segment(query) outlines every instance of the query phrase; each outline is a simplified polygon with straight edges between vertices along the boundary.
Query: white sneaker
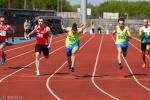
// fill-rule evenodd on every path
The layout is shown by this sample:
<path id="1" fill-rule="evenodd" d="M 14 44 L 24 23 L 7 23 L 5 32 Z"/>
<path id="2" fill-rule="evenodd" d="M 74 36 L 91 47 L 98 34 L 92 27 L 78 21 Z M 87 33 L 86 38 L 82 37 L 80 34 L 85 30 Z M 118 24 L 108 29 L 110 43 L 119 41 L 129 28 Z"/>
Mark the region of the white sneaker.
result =
<path id="1" fill-rule="evenodd" d="M 39 76 L 40 74 L 40 72 L 38 71 L 36 71 L 36 75 Z"/>

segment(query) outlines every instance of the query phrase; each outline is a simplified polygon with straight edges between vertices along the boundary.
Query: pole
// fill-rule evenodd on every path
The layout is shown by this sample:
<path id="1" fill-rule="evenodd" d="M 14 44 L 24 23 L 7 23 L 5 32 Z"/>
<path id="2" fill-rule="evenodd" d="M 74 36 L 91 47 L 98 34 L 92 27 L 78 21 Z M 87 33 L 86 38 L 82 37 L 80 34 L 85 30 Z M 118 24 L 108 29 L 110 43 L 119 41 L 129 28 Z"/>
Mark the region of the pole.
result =
<path id="1" fill-rule="evenodd" d="M 26 0 L 24 0 L 24 9 L 26 9 Z"/>
<path id="2" fill-rule="evenodd" d="M 57 0 L 57 12 L 59 12 L 59 0 Z"/>
<path id="3" fill-rule="evenodd" d="M 11 2 L 12 1 L 8 0 L 8 8 L 11 8 Z"/>
<path id="4" fill-rule="evenodd" d="M 81 11 L 80 15 L 81 17 L 80 21 L 85 23 L 86 25 L 87 17 L 87 0 L 80 0 L 81 2 L 80 7 Z"/>

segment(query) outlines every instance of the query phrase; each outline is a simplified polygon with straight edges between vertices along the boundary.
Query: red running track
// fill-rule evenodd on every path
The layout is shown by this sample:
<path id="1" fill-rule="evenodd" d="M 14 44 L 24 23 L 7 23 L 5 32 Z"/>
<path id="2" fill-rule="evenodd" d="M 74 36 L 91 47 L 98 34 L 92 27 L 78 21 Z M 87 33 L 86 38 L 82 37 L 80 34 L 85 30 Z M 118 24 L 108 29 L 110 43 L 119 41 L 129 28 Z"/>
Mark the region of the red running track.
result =
<path id="1" fill-rule="evenodd" d="M 54 100 L 58 99 L 63 100 L 111 100 L 115 99 L 124 100 L 149 100 L 150 94 L 150 78 L 149 74 L 150 72 L 149 67 L 145 69 L 141 68 L 142 61 L 140 53 L 140 42 L 136 40 L 132 39 L 129 48 L 128 56 L 123 60 L 123 64 L 124 68 L 120 70 L 117 64 L 117 53 L 112 35 L 81 35 L 81 46 L 80 50 L 77 54 L 77 60 L 76 65 L 75 72 L 73 73 L 69 71 L 66 62 L 66 57 L 64 43 L 65 45 L 65 34 L 54 39 L 49 59 L 43 59 L 41 56 L 40 72 L 41 70 L 42 75 L 37 77 L 35 74 L 34 53 L 34 41 L 27 42 L 14 45 L 6 48 L 7 52 L 7 63 L 0 66 L 0 100 Z M 147 60 L 150 65 L 150 60 Z M 19 49 L 13 49 L 17 47 Z"/>

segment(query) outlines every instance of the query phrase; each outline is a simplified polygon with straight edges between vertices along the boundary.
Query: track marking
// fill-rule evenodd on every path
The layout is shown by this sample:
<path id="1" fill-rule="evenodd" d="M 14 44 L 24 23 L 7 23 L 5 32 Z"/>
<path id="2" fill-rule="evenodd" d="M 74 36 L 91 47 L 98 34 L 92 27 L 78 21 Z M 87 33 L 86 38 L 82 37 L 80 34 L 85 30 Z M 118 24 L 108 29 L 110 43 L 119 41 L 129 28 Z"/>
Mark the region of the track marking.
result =
<path id="1" fill-rule="evenodd" d="M 95 76 L 96 72 L 97 65 L 99 60 L 99 57 L 102 45 L 103 38 L 104 36 L 102 34 L 102 38 L 99 45 L 99 49 L 97 55 L 94 67 L 93 74 L 92 76 Z M 94 80 L 94 77 L 92 77 L 92 82 L 97 89 L 111 98 L 115 100 L 119 100 L 119 99 L 113 96 L 107 92 L 106 92 L 97 85 Z"/>
<path id="2" fill-rule="evenodd" d="M 61 98 L 59 97 L 54 93 L 50 87 L 49 82 L 50 84 L 50 79 L 62 68 L 66 63 L 67 65 L 67 61 L 65 61 L 53 74 L 49 76 L 46 82 L 46 86 L 49 92 L 58 100 L 62 100 L 63 99 L 59 99 Z M 80 51 L 90 40 L 91 42 L 92 37 L 93 39 L 95 35 L 93 36 L 86 41 L 88 42 L 86 42 L 81 46 Z"/>
<path id="3" fill-rule="evenodd" d="M 4 81 L 6 79 L 11 76 L 24 69 L 27 67 L 28 67 L 36 62 L 34 61 L 32 62 L 20 69 L 6 76 L 1 79 L 0 78 L 0 83 Z M 59 50 L 65 47 L 63 46 L 61 46 L 61 47 L 51 52 L 50 55 Z M 45 57 L 41 57 L 40 60 L 44 58 Z"/>
<path id="4" fill-rule="evenodd" d="M 35 50 L 30 50 L 30 51 L 22 53 L 16 56 L 9 58 L 6 59 L 6 61 L 8 61 L 16 58 L 24 55 L 34 51 Z M 55 41 L 52 45 L 62 41 L 66 39 L 60 39 L 62 40 Z"/>
<path id="5" fill-rule="evenodd" d="M 20 69 L 13 72 L 14 73 L 9 74 L 6 76 L 0 79 L 0 83 L 1 83 L 6 79 L 11 76 L 17 73 L 18 72 L 19 72 L 26 68 L 35 63 L 35 61 L 34 61 L 30 63 L 25 66 L 22 66 L 24 67 Z M 65 47 L 66 46 L 60 46 L 62 47 L 58 48 L 55 50 L 49 53 L 50 55 L 56 52 Z M 45 57 L 41 57 L 40 60 L 41 60 Z M 84 37 L 83 35 L 82 37 Z"/>
<path id="6" fill-rule="evenodd" d="M 25 47 L 35 44 L 36 43 L 32 43 L 30 44 L 29 44 L 22 46 L 11 49 L 5 50 L 5 52 L 7 52 L 11 51 Z M 55 37 L 54 39 L 61 37 L 59 36 L 60 37 Z M 65 36 L 63 35 L 62 35 L 60 36 Z M 33 39 L 32 41 L 34 41 Z"/>
<path id="7" fill-rule="evenodd" d="M 123 57 L 123 54 L 122 56 L 127 66 L 127 67 L 132 75 L 133 79 L 135 80 L 135 82 L 145 89 L 150 92 L 150 88 L 147 87 L 140 83 L 136 78 L 130 66 L 129 66 L 128 62 L 126 60 L 125 57 Z M 114 38 L 112 37 L 113 41 L 115 41 Z M 111 35 L 112 36 L 112 35 Z"/>

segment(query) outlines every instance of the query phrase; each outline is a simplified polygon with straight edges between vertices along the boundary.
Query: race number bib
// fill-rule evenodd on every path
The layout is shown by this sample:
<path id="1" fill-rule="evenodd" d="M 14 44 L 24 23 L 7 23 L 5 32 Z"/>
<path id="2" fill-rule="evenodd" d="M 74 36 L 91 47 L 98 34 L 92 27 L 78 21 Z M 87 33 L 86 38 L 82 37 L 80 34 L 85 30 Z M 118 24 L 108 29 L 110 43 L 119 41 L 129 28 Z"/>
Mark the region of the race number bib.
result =
<path id="1" fill-rule="evenodd" d="M 0 36 L 6 36 L 6 31 L 0 31 Z"/>
<path id="2" fill-rule="evenodd" d="M 69 41 L 74 42 L 76 42 L 76 39 L 74 38 L 69 38 Z"/>
<path id="3" fill-rule="evenodd" d="M 122 36 L 118 36 L 118 39 L 124 39 L 126 37 Z"/>
<path id="4" fill-rule="evenodd" d="M 37 37 L 42 38 L 43 38 L 43 34 L 37 34 Z"/>

